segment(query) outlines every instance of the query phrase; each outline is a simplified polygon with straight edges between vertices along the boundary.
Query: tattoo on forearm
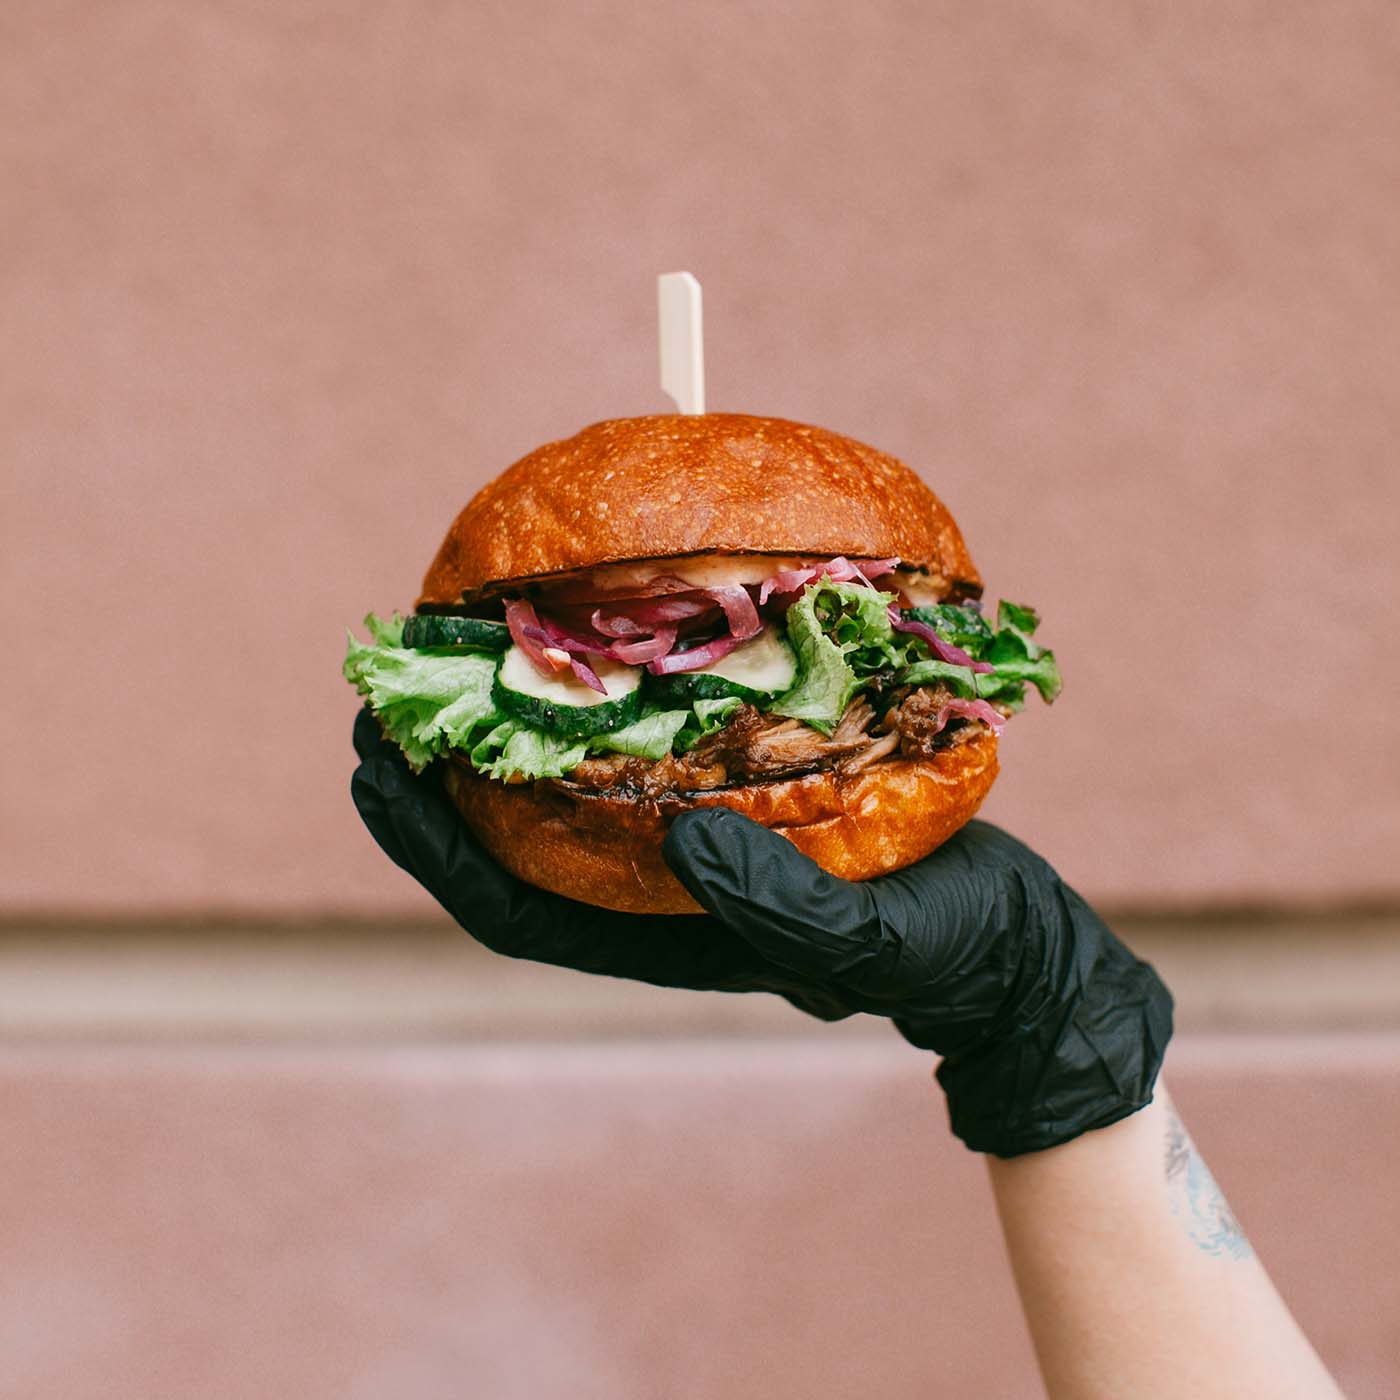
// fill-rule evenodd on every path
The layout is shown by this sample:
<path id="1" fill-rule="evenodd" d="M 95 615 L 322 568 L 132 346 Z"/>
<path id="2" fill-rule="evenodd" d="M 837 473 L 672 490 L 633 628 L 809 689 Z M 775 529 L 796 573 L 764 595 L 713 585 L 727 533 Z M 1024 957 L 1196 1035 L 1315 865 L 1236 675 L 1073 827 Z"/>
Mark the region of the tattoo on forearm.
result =
<path id="1" fill-rule="evenodd" d="M 1253 1251 L 1238 1222 L 1173 1108 L 1168 1107 L 1165 1155 L 1165 1173 L 1171 1210 L 1182 1222 L 1189 1237 L 1202 1251 L 1212 1255 L 1240 1259 L 1250 1257 Z"/>

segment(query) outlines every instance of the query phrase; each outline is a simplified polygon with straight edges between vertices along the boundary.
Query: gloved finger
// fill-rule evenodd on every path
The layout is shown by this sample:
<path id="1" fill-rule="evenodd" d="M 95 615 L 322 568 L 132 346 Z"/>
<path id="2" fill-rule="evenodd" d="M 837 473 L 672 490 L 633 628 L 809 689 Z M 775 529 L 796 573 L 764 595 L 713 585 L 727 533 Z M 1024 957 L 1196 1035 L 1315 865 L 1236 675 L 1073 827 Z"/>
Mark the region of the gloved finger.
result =
<path id="1" fill-rule="evenodd" d="M 885 928 L 870 887 L 833 877 L 779 835 L 724 807 L 684 813 L 672 823 L 662 849 L 668 864 L 695 900 L 745 939 L 771 962 L 811 978 L 877 992 L 890 962 L 900 959 L 903 942 Z"/>
<path id="2" fill-rule="evenodd" d="M 407 769 L 406 763 L 397 747 L 387 743 L 377 719 L 366 706 L 356 716 L 353 733 L 354 746 L 361 760 L 351 778 L 351 796 L 358 813 L 375 841 L 394 863 L 412 873 L 402 846 L 395 833 L 374 772 L 380 761 L 395 762 Z"/>
<path id="3" fill-rule="evenodd" d="M 455 817 L 432 775 L 415 776 L 397 751 L 383 751 L 365 758 L 350 779 L 352 800 L 367 828 L 385 854 L 420 883 L 451 912 L 450 893 L 431 854 L 425 853 L 421 839 L 410 848 L 411 837 Z"/>
<path id="4" fill-rule="evenodd" d="M 353 742 L 356 753 L 362 760 L 379 749 L 385 742 L 381 726 L 371 710 L 365 705 L 356 715 L 353 731 Z"/>
<path id="5" fill-rule="evenodd" d="M 628 914 L 582 903 L 533 886 L 507 873 L 467 829 L 454 807 L 445 820 L 427 825 L 415 821 L 404 841 L 416 866 L 440 872 L 447 895 L 439 899 L 467 930 L 498 953 L 564 967 L 677 988 L 717 990 L 743 990 L 771 970 L 747 943 L 709 918 Z"/>
<path id="6" fill-rule="evenodd" d="M 774 972 L 746 942 L 707 918 L 628 915 L 573 901 L 527 884 L 505 871 L 473 836 L 431 772 L 415 777 L 394 745 L 386 744 L 381 752 L 363 761 L 352 780 L 352 795 L 367 825 L 387 855 L 421 883 L 468 932 L 494 951 L 511 956 L 667 986 L 700 989 L 742 989 Z"/>
<path id="7" fill-rule="evenodd" d="M 414 874 L 392 824 L 386 804 L 383 800 L 368 763 L 362 763 L 352 775 L 350 786 L 352 800 L 357 811 L 369 832 L 382 851 L 399 867 Z"/>
<path id="8" fill-rule="evenodd" d="M 795 1008 L 818 1019 L 828 1023 L 846 1019 L 855 1014 L 855 1010 L 833 993 L 822 991 L 802 992 L 784 991 L 779 994 Z"/>
<path id="9" fill-rule="evenodd" d="M 533 956 L 580 970 L 645 982 L 659 986 L 697 990 L 748 991 L 769 989 L 768 984 L 783 977 L 782 971 L 772 966 L 746 941 L 710 917 L 626 914 L 578 904 L 558 896 L 546 895 L 551 910 L 546 931 Z"/>
<path id="10" fill-rule="evenodd" d="M 516 918 L 524 887 L 490 858 L 471 837 L 458 812 L 431 771 L 415 776 L 396 746 L 388 744 L 362 761 L 351 781 L 352 798 L 368 828 L 386 854 L 422 884 L 455 919 L 486 944 L 503 952 L 501 934 Z"/>
<path id="11" fill-rule="evenodd" d="M 1042 858 L 992 824 L 972 821 L 921 861 L 869 882 L 886 927 L 917 931 L 919 958 L 905 961 L 887 991 L 902 999 L 917 991 L 924 994 L 944 984 L 966 1003 L 969 978 L 976 972 L 981 981 L 1015 976 L 1018 950 L 1028 929 L 1051 915 L 1060 882 Z"/>

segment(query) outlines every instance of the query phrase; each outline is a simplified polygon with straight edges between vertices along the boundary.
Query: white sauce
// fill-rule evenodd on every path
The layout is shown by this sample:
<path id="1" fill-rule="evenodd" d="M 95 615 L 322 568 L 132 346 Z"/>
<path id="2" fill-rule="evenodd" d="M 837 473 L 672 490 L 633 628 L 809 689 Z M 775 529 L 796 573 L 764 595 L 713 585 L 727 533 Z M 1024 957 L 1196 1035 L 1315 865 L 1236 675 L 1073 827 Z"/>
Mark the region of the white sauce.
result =
<path id="1" fill-rule="evenodd" d="M 758 584 L 777 573 L 798 569 L 824 562 L 829 556 L 784 556 L 741 554 L 728 555 L 708 554 L 652 560 L 638 560 L 603 566 L 572 576 L 591 590 L 601 592 L 620 592 L 628 588 L 641 587 L 659 575 L 676 576 L 700 588 L 733 585 Z M 873 581 L 878 588 L 898 588 L 917 606 L 938 603 L 946 590 L 941 581 L 925 573 L 901 568 L 893 574 Z"/>

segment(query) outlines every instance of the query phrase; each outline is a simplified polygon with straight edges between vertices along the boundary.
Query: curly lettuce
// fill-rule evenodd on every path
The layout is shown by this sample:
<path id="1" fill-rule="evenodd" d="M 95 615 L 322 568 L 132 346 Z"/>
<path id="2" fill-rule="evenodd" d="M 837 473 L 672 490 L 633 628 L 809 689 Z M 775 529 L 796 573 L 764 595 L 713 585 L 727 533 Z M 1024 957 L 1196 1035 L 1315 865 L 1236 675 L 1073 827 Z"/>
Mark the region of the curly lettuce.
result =
<path id="1" fill-rule="evenodd" d="M 929 684 L 941 679 L 958 695 L 993 700 L 1016 712 L 1024 706 L 1025 684 L 1033 684 L 1045 702 L 1052 703 L 1062 691 L 1062 680 L 1054 653 L 1032 640 L 1041 620 L 1034 609 L 1004 600 L 998 606 L 995 630 L 974 608 L 947 604 L 909 609 L 905 616 L 930 624 L 941 637 L 964 650 L 973 660 L 991 664 L 993 672 L 974 674 L 966 667 L 952 667 L 940 672 L 932 661 L 914 660 L 895 677 L 900 683 Z"/>
<path id="2" fill-rule="evenodd" d="M 638 720 L 611 733 L 582 738 L 551 733 L 504 714 L 493 701 L 493 687 L 499 655 L 456 648 L 418 649 L 403 646 L 403 620 L 396 612 L 387 620 L 371 614 L 365 619 L 369 642 L 349 636 L 343 671 L 417 772 L 450 749 L 465 752 L 478 770 L 500 780 L 566 777 L 590 753 L 619 753 L 654 761 L 689 750 L 702 738 L 726 726 L 743 701 L 735 697 L 697 701 L 683 707 L 648 704 Z M 939 685 L 960 699 L 992 701 L 1005 710 L 1022 709 L 1026 685 L 1033 685 L 1047 703 L 1055 699 L 1063 686 L 1054 654 L 1034 640 L 1040 619 L 1033 609 L 1003 600 L 993 627 L 975 607 L 947 604 L 906 609 L 904 616 L 927 624 L 944 640 L 992 670 L 974 669 L 930 654 L 930 643 L 916 634 L 894 629 L 889 616 L 896 596 L 858 583 L 819 578 L 809 583 L 785 613 L 786 635 L 798 661 L 795 685 L 762 707 L 830 735 L 857 692 L 872 684 Z"/>
<path id="3" fill-rule="evenodd" d="M 372 640 L 364 644 L 350 634 L 342 672 L 376 713 L 387 735 L 400 746 L 414 771 L 420 771 L 448 747 L 468 749 L 475 739 L 503 719 L 491 696 L 497 658 L 486 654 L 441 650 L 418 650 L 402 647 L 403 620 L 396 612 L 388 622 L 371 613 L 364 621 Z"/>
<path id="4" fill-rule="evenodd" d="M 830 734 L 865 678 L 904 660 L 904 643 L 896 638 L 887 612 L 895 597 L 855 583 L 837 583 L 823 577 L 807 585 L 785 614 L 788 640 L 797 658 L 797 682 L 771 705 L 772 713 L 799 719 L 823 733 Z"/>
<path id="5" fill-rule="evenodd" d="M 613 752 L 654 760 L 685 748 L 726 722 L 739 700 L 697 701 L 692 708 L 648 708 L 638 720 L 613 732 L 584 739 L 556 735 L 504 714 L 493 702 L 492 691 L 499 655 L 455 649 L 411 649 L 402 646 L 403 620 L 396 612 L 388 621 L 372 613 L 364 620 L 371 639 L 364 643 L 350 633 L 343 672 L 378 717 L 387 735 L 401 748 L 415 773 L 451 748 L 465 752 L 478 770 L 500 780 L 563 777 L 590 753 Z"/>

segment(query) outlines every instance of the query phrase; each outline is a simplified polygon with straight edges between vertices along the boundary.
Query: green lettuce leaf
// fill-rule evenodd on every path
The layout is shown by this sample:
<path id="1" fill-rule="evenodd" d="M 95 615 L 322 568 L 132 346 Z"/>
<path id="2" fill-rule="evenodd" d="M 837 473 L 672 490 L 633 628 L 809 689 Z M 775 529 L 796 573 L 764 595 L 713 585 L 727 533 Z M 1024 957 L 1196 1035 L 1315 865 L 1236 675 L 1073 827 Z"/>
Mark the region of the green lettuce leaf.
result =
<path id="1" fill-rule="evenodd" d="M 1025 684 L 1033 684 L 1048 704 L 1060 694 L 1063 685 L 1053 653 L 1032 640 L 1040 620 L 1033 608 L 1003 600 L 998 606 L 995 632 L 975 609 L 953 605 L 924 606 L 908 610 L 906 615 L 932 625 L 941 637 L 966 651 L 974 660 L 985 661 L 995 667 L 992 674 L 977 673 L 975 693 L 978 697 L 998 701 L 1017 711 L 1023 707 Z M 909 671 L 918 670 L 934 681 L 940 673 L 924 669 L 929 663 L 918 661 L 898 679 L 917 684 L 930 682 L 913 678 Z M 961 683 L 961 677 L 943 676 L 944 681 Z M 958 694 L 970 693 L 958 688 Z"/>
<path id="2" fill-rule="evenodd" d="M 896 674 L 896 682 L 901 685 L 944 685 L 956 695 L 965 698 L 976 698 L 980 693 L 977 684 L 979 677 L 968 667 L 960 666 L 937 659 L 919 660 Z"/>
<path id="3" fill-rule="evenodd" d="M 997 631 L 983 657 L 994 666 L 994 677 L 980 678 L 990 684 L 994 681 L 1004 681 L 1015 686 L 1015 694 L 1019 698 L 1027 682 L 1034 685 L 1045 702 L 1050 703 L 1062 692 L 1062 680 L 1053 652 L 1035 642 L 1032 637 L 1039 624 L 1039 617 L 1033 609 L 1003 600 L 998 606 Z"/>
<path id="4" fill-rule="evenodd" d="M 693 711 L 703 733 L 708 734 L 722 727 L 744 701 L 738 697 L 731 696 L 698 700 L 693 703 Z"/>
<path id="5" fill-rule="evenodd" d="M 903 668 L 919 654 L 912 650 L 915 639 L 892 630 L 887 612 L 896 596 L 853 583 L 838 583 L 822 578 L 808 585 L 786 614 L 787 636 L 798 658 L 798 681 L 770 707 L 773 713 L 798 719 L 829 735 L 857 690 L 873 675 Z"/>
<path id="6" fill-rule="evenodd" d="M 992 640 L 993 632 L 984 618 L 974 609 L 952 604 L 937 604 L 906 609 L 904 615 L 910 619 L 923 622 L 933 627 L 942 638 L 965 651 L 975 659 L 981 659 L 983 650 Z"/>
<path id="7" fill-rule="evenodd" d="M 596 736 L 591 742 L 591 747 L 597 750 L 611 751 L 649 759 L 658 760 L 670 753 L 677 736 L 685 725 L 693 719 L 690 709 L 660 710 L 645 714 L 631 724 L 609 733 Z"/>
<path id="8" fill-rule="evenodd" d="M 1003 601 L 999 604 L 997 633 L 986 650 L 986 657 L 995 664 L 998 659 L 1035 660 L 1043 653 L 1043 649 L 1031 638 L 1040 620 L 1033 610 Z"/>
<path id="9" fill-rule="evenodd" d="M 390 738 L 399 744 L 414 771 L 420 771 L 447 746 L 466 747 L 478 733 L 496 724 L 501 717 L 490 697 L 497 657 L 476 653 L 418 651 L 401 647 L 402 621 L 397 614 L 387 623 L 371 613 L 365 623 L 373 639 L 368 645 L 349 635 L 343 674 L 366 699 Z"/>
<path id="10" fill-rule="evenodd" d="M 369 632 L 373 643 L 378 646 L 394 648 L 403 648 L 403 636 L 405 620 L 396 609 L 387 621 L 370 612 L 364 620 L 364 624 Z"/>
<path id="11" fill-rule="evenodd" d="M 896 646 L 887 611 L 894 597 L 859 585 L 820 579 L 808 585 L 786 613 L 787 636 L 797 658 L 797 683 L 770 706 L 772 713 L 798 719 L 829 735 L 866 676 L 904 659 L 904 650 Z"/>
<path id="12" fill-rule="evenodd" d="M 993 660 L 994 671 L 991 675 L 978 675 L 978 695 L 990 699 L 1013 698 L 1017 701 L 1021 700 L 1026 682 L 1034 685 L 1046 703 L 1052 703 L 1062 691 L 1062 680 L 1053 652 L 1037 648 L 1039 654 L 1034 659 L 1009 657 Z"/>
<path id="13" fill-rule="evenodd" d="M 1038 613 L 1031 607 L 1002 600 L 998 606 L 998 630 L 1014 630 L 1023 634 L 1028 639 L 1036 630 L 1040 621 Z"/>
<path id="14" fill-rule="evenodd" d="M 810 586 L 816 590 L 814 601 L 815 614 L 827 636 L 841 649 L 847 663 L 857 675 L 865 676 L 903 664 L 908 658 L 908 640 L 905 635 L 896 633 L 890 625 L 888 611 L 896 595 L 876 591 L 861 585 L 820 580 Z"/>
<path id="15" fill-rule="evenodd" d="M 482 773 L 501 780 L 517 777 L 529 780 L 564 776 L 581 762 L 587 753 L 587 741 L 548 734 L 514 719 L 507 719 L 496 726 L 470 749 L 471 762 Z"/>
<path id="16" fill-rule="evenodd" d="M 687 717 L 686 723 L 678 733 L 674 742 L 674 751 L 678 754 L 685 753 L 703 737 L 723 727 L 744 702 L 741 698 L 732 696 L 712 699 L 704 699 L 693 702 L 692 711 Z"/>

